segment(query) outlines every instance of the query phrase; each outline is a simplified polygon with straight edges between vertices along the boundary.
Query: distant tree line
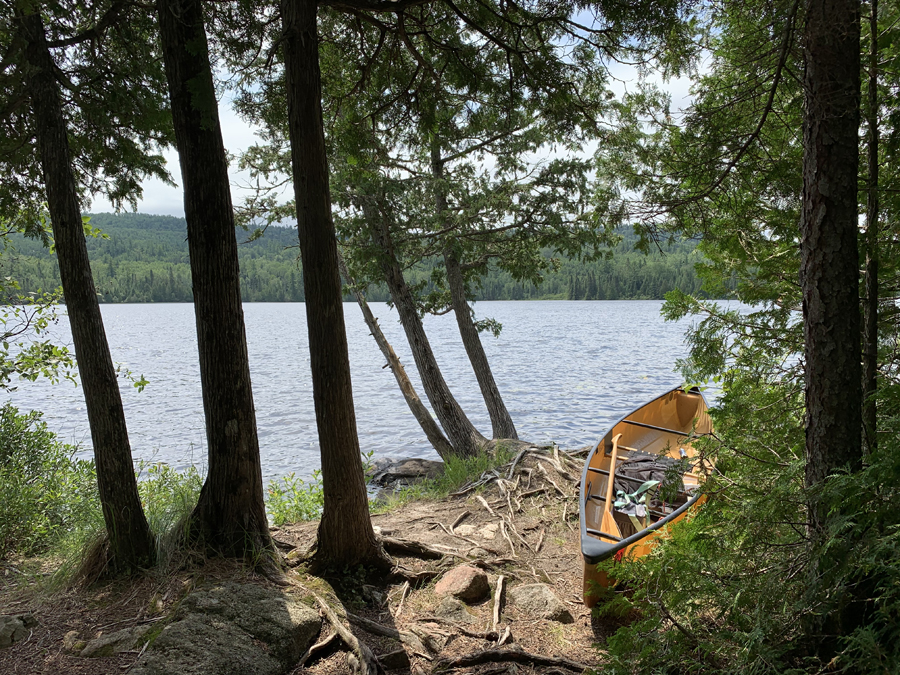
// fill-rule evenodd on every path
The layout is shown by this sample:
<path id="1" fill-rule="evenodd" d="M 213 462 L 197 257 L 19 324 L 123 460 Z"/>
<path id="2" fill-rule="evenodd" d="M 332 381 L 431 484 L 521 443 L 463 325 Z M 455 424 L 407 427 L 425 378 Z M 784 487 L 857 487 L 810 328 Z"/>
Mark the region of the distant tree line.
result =
<path id="1" fill-rule="evenodd" d="M 547 299 L 586 300 L 659 299 L 673 288 L 692 295 L 700 292 L 701 283 L 694 266 L 703 260 L 692 242 L 682 240 L 646 254 L 634 250 L 635 239 L 632 235 L 624 236 L 608 257 L 590 262 L 561 258 L 557 271 L 546 273 L 541 285 L 515 280 L 509 272 L 492 268 L 475 291 L 476 300 L 540 300 Z M 87 244 L 93 265 L 94 280 L 102 303 L 192 302 L 192 296 L 185 221 L 180 218 L 142 214 L 93 214 L 89 223 L 104 232 L 109 238 L 89 238 Z M 305 299 L 294 229 L 272 226 L 260 238 L 250 241 L 250 232 L 238 230 L 242 301 L 247 302 L 300 302 Z M 18 279 L 24 292 L 55 289 L 61 283 L 56 259 L 37 241 L 22 237 L 15 241 L 16 254 L 3 261 L 6 273 Z M 410 281 L 429 290 L 431 272 L 440 260 L 427 260 L 408 272 Z M 369 289 L 368 296 L 371 301 L 387 301 L 390 295 L 382 284 Z"/>

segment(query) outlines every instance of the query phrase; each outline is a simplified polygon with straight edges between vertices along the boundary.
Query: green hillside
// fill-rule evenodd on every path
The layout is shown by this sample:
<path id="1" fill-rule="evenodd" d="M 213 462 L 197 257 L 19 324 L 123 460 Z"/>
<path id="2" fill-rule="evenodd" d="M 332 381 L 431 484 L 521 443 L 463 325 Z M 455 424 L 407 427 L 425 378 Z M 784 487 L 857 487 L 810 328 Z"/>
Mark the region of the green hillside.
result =
<path id="1" fill-rule="evenodd" d="M 192 298 L 185 220 L 181 218 L 140 214 L 96 214 L 91 216 L 91 225 L 103 231 L 109 238 L 89 238 L 87 242 L 96 286 L 102 302 L 190 302 Z M 479 300 L 556 299 L 657 299 L 676 287 L 688 293 L 696 293 L 701 285 L 693 267 L 701 259 L 692 242 L 679 242 L 668 247 L 665 254 L 657 252 L 646 255 L 633 250 L 634 238 L 627 235 L 608 259 L 585 263 L 563 259 L 559 271 L 547 275 L 542 286 L 517 283 L 505 272 L 494 270 L 485 278 L 477 296 Z M 262 238 L 248 243 L 248 232 L 238 230 L 242 296 L 244 302 L 269 302 L 302 301 L 304 297 L 295 229 L 271 226 Z M 16 252 L 3 258 L 3 274 L 17 279 L 25 292 L 54 288 L 60 284 L 56 258 L 38 242 L 19 237 L 12 242 Z M 424 265 L 409 272 L 411 282 L 429 277 L 430 266 Z M 375 302 L 389 299 L 385 288 L 372 288 L 368 297 Z"/>

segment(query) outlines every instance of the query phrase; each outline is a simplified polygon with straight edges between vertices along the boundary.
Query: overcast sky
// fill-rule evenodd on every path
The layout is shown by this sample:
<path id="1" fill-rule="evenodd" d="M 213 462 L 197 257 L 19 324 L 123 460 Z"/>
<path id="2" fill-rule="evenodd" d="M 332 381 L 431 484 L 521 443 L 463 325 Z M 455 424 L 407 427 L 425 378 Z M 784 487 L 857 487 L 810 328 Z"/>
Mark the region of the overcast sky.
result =
<path id="1" fill-rule="evenodd" d="M 143 187 L 143 197 L 138 203 L 137 211 L 141 213 L 184 217 L 183 195 L 180 188 L 181 178 L 177 154 L 173 148 L 164 153 L 170 174 L 177 185 L 173 188 L 155 179 L 145 181 Z M 220 119 L 225 147 L 235 158 L 257 140 L 253 128 L 238 117 L 231 106 L 230 95 L 220 101 Z M 637 78 L 634 69 L 617 64 L 612 69 L 616 79 L 610 82 L 610 87 L 618 96 L 628 89 L 634 89 Z M 683 78 L 661 85 L 671 92 L 673 112 L 688 105 L 690 100 L 689 91 L 691 81 Z M 230 171 L 233 203 L 238 205 L 243 199 L 240 185 L 248 183 L 247 174 L 242 174 L 233 166 Z M 89 210 L 94 213 L 112 212 L 113 208 L 109 202 L 101 197 L 96 197 Z"/>

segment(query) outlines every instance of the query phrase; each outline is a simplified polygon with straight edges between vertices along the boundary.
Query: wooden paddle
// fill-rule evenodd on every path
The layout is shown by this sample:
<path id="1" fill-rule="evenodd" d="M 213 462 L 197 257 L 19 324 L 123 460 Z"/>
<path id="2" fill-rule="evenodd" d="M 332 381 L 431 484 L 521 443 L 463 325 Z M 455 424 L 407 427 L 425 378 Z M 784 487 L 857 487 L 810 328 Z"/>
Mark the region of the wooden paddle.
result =
<path id="1" fill-rule="evenodd" d="M 618 441 L 622 434 L 617 434 L 612 441 L 612 450 L 606 494 L 600 528 L 601 532 L 618 536 L 622 536 L 612 513 L 612 503 L 614 487 L 614 478 L 616 467 L 618 448 Z"/>

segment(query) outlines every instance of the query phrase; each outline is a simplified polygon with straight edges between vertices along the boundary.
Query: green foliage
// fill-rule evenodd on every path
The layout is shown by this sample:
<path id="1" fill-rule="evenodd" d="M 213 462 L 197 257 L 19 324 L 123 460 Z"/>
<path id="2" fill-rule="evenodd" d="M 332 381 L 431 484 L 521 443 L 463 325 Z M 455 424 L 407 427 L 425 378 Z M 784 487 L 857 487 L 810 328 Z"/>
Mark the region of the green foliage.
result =
<path id="1" fill-rule="evenodd" d="M 900 390 L 896 387 L 884 394 L 881 403 L 890 410 L 881 419 L 885 439 L 860 473 L 834 475 L 825 484 L 821 497 L 843 515 L 833 522 L 823 545 L 830 559 L 841 563 L 817 573 L 810 584 L 811 563 L 825 551 L 810 550 L 806 527 L 803 469 L 802 389 L 753 383 L 748 379 L 734 379 L 715 414 L 717 437 L 704 442 L 704 451 L 717 460 L 718 474 L 705 486 L 711 500 L 689 521 L 672 528 L 669 538 L 644 559 L 603 564 L 612 575 L 631 589 L 630 593 L 619 592 L 604 613 L 638 611 L 640 618 L 620 629 L 609 641 L 609 673 L 785 673 L 816 672 L 825 665 L 805 656 L 802 626 L 808 617 L 842 608 L 845 619 L 834 639 L 834 657 L 829 672 L 890 673 L 900 668 L 900 567 L 900 523 L 896 511 L 900 481 Z"/>
<path id="2" fill-rule="evenodd" d="M 15 379 L 33 381 L 43 376 L 54 382 L 61 378 L 74 381 L 74 360 L 67 348 L 52 343 L 46 337 L 48 330 L 57 320 L 56 307 L 62 297 L 59 290 L 48 292 L 43 289 L 56 287 L 54 283 L 34 287 L 25 293 L 14 273 L 18 255 L 13 240 L 27 241 L 26 236 L 36 248 L 45 249 L 51 242 L 43 215 L 37 219 L 28 219 L 20 213 L 10 219 L 0 218 L 0 389 L 15 390 Z"/>
<path id="3" fill-rule="evenodd" d="M 45 552 L 83 528 L 98 521 L 99 503 L 96 494 L 96 479 L 92 462 L 74 458 L 75 449 L 59 442 L 47 428 L 38 412 L 23 414 L 7 402 L 0 410 L 0 560 L 14 554 L 27 555 Z"/>
<path id="4" fill-rule="evenodd" d="M 136 476 L 138 480 L 138 489 L 143 509 L 152 532 L 160 537 L 190 514 L 197 503 L 204 478 L 193 464 L 185 472 L 179 472 L 163 462 L 149 462 L 139 459 L 136 463 Z"/>
<path id="5" fill-rule="evenodd" d="M 324 502 L 324 495 L 321 472 L 316 469 L 308 482 L 296 477 L 294 471 L 277 481 L 273 481 L 268 485 L 266 507 L 274 525 L 279 526 L 283 524 L 315 519 L 321 515 Z"/>

